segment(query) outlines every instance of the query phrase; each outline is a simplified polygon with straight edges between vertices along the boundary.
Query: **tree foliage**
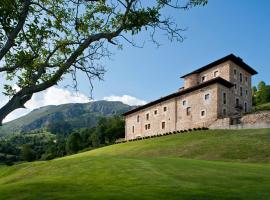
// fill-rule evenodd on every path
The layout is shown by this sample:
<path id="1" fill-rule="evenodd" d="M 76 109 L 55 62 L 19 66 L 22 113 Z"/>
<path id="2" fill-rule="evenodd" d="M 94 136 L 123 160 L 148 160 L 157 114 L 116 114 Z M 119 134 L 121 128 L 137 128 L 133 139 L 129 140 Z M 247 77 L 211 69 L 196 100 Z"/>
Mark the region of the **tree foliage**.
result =
<path id="1" fill-rule="evenodd" d="M 81 148 L 81 138 L 79 133 L 74 133 L 70 134 L 67 140 L 66 147 L 67 152 L 70 153 L 77 153 Z"/>
<path id="2" fill-rule="evenodd" d="M 257 88 L 255 85 L 253 88 L 253 103 L 254 105 L 258 105 L 270 102 L 270 85 L 266 85 L 266 83 L 262 81 L 258 84 Z"/>
<path id="3" fill-rule="evenodd" d="M 35 160 L 36 156 L 35 157 L 35 152 L 33 150 L 30 145 L 27 144 L 22 146 L 21 154 L 22 160 L 30 162 L 34 160 Z"/>
<path id="4" fill-rule="evenodd" d="M 124 138 L 125 134 L 125 129 L 124 120 L 118 116 L 106 118 L 100 118 L 97 126 L 90 128 L 78 129 L 72 132 L 60 134 L 55 135 L 48 132 L 42 131 L 33 131 L 33 132 L 10 135 L 0 139 L 0 164 L 2 163 L 11 164 L 18 161 L 48 160 L 58 157 L 62 157 L 68 154 L 73 154 L 83 150 L 88 150 L 115 143 L 116 139 Z"/>
<path id="5" fill-rule="evenodd" d="M 27 101 L 31 99 L 33 94 L 44 90 L 56 84 L 60 81 L 67 75 L 71 75 L 73 79 L 73 86 L 77 89 L 77 82 L 76 75 L 79 71 L 85 73 L 89 80 L 91 85 L 94 78 L 102 79 L 105 71 L 100 62 L 102 58 L 110 56 L 109 45 L 116 45 L 120 48 L 125 40 L 133 45 L 131 37 L 144 30 L 148 31 L 152 40 L 156 42 L 155 37 L 155 33 L 159 30 L 165 33 L 170 40 L 182 41 L 181 31 L 184 29 L 179 28 L 171 17 L 167 17 L 162 14 L 165 8 L 184 10 L 197 6 L 206 4 L 208 0 L 185 0 L 181 1 L 175 0 L 154 0 L 150 1 L 134 0 L 1 0 L 0 5 L 0 73 L 4 76 L 6 80 L 3 86 L 3 93 L 11 98 L 9 102 L 0 109 L 0 123 L 10 113 L 18 108 L 22 108 Z M 16 84 L 20 90 L 16 90 L 11 86 Z"/>

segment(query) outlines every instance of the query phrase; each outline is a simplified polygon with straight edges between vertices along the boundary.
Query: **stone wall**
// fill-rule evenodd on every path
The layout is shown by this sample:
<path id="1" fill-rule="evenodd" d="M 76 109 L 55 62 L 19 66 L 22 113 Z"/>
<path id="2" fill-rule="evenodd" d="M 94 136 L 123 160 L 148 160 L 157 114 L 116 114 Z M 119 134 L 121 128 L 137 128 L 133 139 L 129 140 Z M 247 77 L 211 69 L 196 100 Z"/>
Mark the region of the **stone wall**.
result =
<path id="1" fill-rule="evenodd" d="M 269 123 L 270 125 L 270 111 L 260 111 L 256 112 L 252 114 L 248 114 L 244 116 L 243 116 L 241 120 L 243 124 L 257 124 L 262 122 L 265 123 Z"/>
<path id="2" fill-rule="evenodd" d="M 243 129 L 270 128 L 270 111 L 261 111 L 253 113 L 244 115 L 241 119 L 241 123 L 239 124 L 234 125 L 230 125 L 230 118 L 224 118 L 216 120 L 216 121 L 209 126 L 210 129 Z"/>
<path id="3" fill-rule="evenodd" d="M 218 88 L 222 86 L 219 84 L 214 84 L 206 87 L 178 97 L 173 98 L 144 109 L 138 111 L 129 115 L 125 117 L 126 127 L 126 140 L 166 133 L 169 132 L 184 130 L 192 128 L 197 128 L 208 127 L 214 121 L 217 119 L 217 94 Z M 205 95 L 209 94 L 209 99 L 205 101 Z M 187 110 L 188 106 L 190 109 L 190 113 L 191 114 L 187 115 Z M 204 116 L 201 115 L 202 111 L 204 111 Z M 164 123 L 164 127 L 162 127 L 162 123 Z M 185 101 L 185 104 L 182 102 Z"/>

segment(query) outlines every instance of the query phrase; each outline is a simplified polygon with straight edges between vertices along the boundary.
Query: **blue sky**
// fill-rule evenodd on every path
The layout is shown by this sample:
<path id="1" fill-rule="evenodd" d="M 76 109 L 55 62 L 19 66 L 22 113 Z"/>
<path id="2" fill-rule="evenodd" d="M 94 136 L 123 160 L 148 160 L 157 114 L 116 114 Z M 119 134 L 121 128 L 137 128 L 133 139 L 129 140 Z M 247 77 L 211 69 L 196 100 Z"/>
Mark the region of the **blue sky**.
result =
<path id="1" fill-rule="evenodd" d="M 163 14 L 173 16 L 178 24 L 183 28 L 188 28 L 182 35 L 187 39 L 182 43 L 169 41 L 161 34 L 156 36 L 162 45 L 158 49 L 153 43 L 149 42 L 149 34 L 144 32 L 139 35 L 136 39 L 137 43 L 140 44 L 145 41 L 144 48 L 136 48 L 124 42 L 124 50 L 113 51 L 112 60 L 108 60 L 104 61 L 107 71 L 103 81 L 94 81 L 94 85 L 93 98 L 97 100 L 101 99 L 121 99 L 125 94 L 148 102 L 169 94 L 176 91 L 183 83 L 180 76 L 227 55 L 231 53 L 241 57 L 247 63 L 260 73 L 253 78 L 253 83 L 256 84 L 262 80 L 270 85 L 270 70 L 269 66 L 270 50 L 270 0 L 264 0 L 256 1 L 254 0 L 209 0 L 209 3 L 204 7 L 199 7 L 186 11 L 177 11 L 169 9 Z M 79 97 L 66 89 L 54 88 L 37 97 L 27 105 L 28 110 L 20 110 L 10 115 L 8 121 L 26 113 L 34 108 L 50 104 L 58 104 L 72 102 L 87 102 L 90 90 L 86 77 L 79 75 L 79 86 L 80 92 Z M 67 78 L 59 85 L 60 87 L 70 83 L 70 79 Z M 0 93 L 0 106 L 7 100 Z"/>
<path id="2" fill-rule="evenodd" d="M 158 48 L 149 41 L 148 34 L 143 33 L 135 40 L 139 43 L 145 40 L 144 48 L 136 48 L 126 44 L 122 51 L 115 51 L 112 60 L 106 62 L 106 68 L 108 71 L 105 76 L 105 81 L 101 82 L 95 82 L 93 96 L 96 99 L 100 99 L 106 96 L 115 95 L 120 96 L 125 94 L 133 96 L 143 100 L 150 101 L 175 91 L 184 83 L 179 77 L 184 74 L 231 53 L 241 57 L 244 61 L 257 70 L 260 73 L 254 77 L 254 84 L 261 80 L 263 80 L 270 84 L 270 71 L 268 58 L 270 58 L 270 1 L 266 0 L 255 1 L 253 0 L 210 0 L 208 4 L 204 7 L 195 8 L 188 11 L 177 11 L 169 10 L 165 13 L 175 17 L 179 25 L 184 28 L 189 28 L 183 34 L 186 38 L 183 43 L 175 42 L 170 42 L 162 35 L 158 38 L 162 45 Z M 81 83 L 80 90 L 88 96 L 89 88 L 85 79 L 81 77 Z"/>

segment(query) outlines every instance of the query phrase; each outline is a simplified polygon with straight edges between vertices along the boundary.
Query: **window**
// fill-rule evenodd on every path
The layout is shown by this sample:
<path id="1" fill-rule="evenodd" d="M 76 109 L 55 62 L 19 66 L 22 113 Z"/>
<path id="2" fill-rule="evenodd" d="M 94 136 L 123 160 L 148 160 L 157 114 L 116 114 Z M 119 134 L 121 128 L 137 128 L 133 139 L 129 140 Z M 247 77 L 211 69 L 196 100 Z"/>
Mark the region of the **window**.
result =
<path id="1" fill-rule="evenodd" d="M 226 105 L 227 103 L 227 94 L 225 93 L 223 93 L 223 104 Z"/>
<path id="2" fill-rule="evenodd" d="M 186 102 L 187 104 L 186 100 L 183 100 L 182 103 L 183 106 L 186 106 Z"/>
<path id="3" fill-rule="evenodd" d="M 247 112 L 247 102 L 245 102 L 244 105 L 244 111 Z"/>
<path id="4" fill-rule="evenodd" d="M 204 110 L 202 111 L 201 112 L 201 117 L 205 117 L 206 111 Z"/>
<path id="5" fill-rule="evenodd" d="M 188 116 L 192 115 L 191 114 L 191 107 L 188 107 L 186 110 L 187 117 Z"/>
<path id="6" fill-rule="evenodd" d="M 149 120 L 149 113 L 147 113 L 146 116 L 146 120 Z"/>
<path id="7" fill-rule="evenodd" d="M 237 71 L 238 70 L 234 69 L 234 78 L 237 78 Z"/>
<path id="8" fill-rule="evenodd" d="M 240 81 L 242 84 L 243 80 L 243 76 L 241 72 L 240 74 Z"/>
<path id="9" fill-rule="evenodd" d="M 245 90 L 245 93 L 247 97 L 248 95 L 248 90 Z"/>
<path id="10" fill-rule="evenodd" d="M 223 111 L 223 115 L 226 116 L 227 115 L 227 111 L 224 107 Z"/>
<path id="11" fill-rule="evenodd" d="M 159 111 L 155 110 L 154 113 L 154 115 L 157 115 L 157 112 Z"/>
<path id="12" fill-rule="evenodd" d="M 210 94 L 205 94 L 204 98 L 206 102 L 207 101 L 210 99 Z"/>
<path id="13" fill-rule="evenodd" d="M 163 107 L 163 111 L 166 112 L 167 111 L 167 107 Z"/>
<path id="14" fill-rule="evenodd" d="M 132 126 L 132 133 L 134 133 L 134 126 Z"/>
<path id="15" fill-rule="evenodd" d="M 240 105 L 239 100 L 237 97 L 236 102 L 236 106 L 239 106 Z"/>
<path id="16" fill-rule="evenodd" d="M 206 76 L 205 75 L 201 77 L 201 82 L 205 82 L 206 80 Z"/>
<path id="17" fill-rule="evenodd" d="M 244 88 L 240 87 L 240 96 L 243 96 L 243 89 Z"/>
<path id="18" fill-rule="evenodd" d="M 246 85 L 248 82 L 248 78 L 249 77 L 245 76 L 245 81 Z"/>
<path id="19" fill-rule="evenodd" d="M 234 91 L 236 95 L 237 93 L 237 84 L 235 82 L 234 87 Z"/>
<path id="20" fill-rule="evenodd" d="M 166 123 L 164 122 L 162 122 L 162 129 L 165 129 Z"/>
<path id="21" fill-rule="evenodd" d="M 140 118 L 138 114 L 137 119 L 137 121 L 138 123 Z"/>
<path id="22" fill-rule="evenodd" d="M 151 129 L 150 128 L 150 124 L 145 124 L 145 130 Z"/>
<path id="23" fill-rule="evenodd" d="M 214 78 L 215 78 L 219 76 L 219 71 L 217 70 L 218 71 L 214 71 Z"/>

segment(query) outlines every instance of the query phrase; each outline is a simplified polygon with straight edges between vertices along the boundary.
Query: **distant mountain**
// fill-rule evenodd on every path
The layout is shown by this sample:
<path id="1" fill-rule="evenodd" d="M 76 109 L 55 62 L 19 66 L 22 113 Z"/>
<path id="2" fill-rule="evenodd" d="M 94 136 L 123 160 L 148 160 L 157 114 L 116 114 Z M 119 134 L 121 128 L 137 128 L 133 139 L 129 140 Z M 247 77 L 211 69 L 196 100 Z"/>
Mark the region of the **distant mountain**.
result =
<path id="1" fill-rule="evenodd" d="M 28 114 L 22 117 L 12 121 L 4 124 L 0 129 L 0 135 L 19 132 L 27 132 L 35 130 L 46 129 L 48 128 L 53 130 L 56 129 L 61 129 L 61 127 L 66 131 L 73 130 L 79 128 L 92 127 L 96 125 L 100 117 L 107 117 L 115 115 L 119 115 L 136 107 L 130 106 L 117 101 L 96 101 L 88 103 L 80 103 L 66 104 L 55 106 L 47 106 L 34 110 Z"/>

